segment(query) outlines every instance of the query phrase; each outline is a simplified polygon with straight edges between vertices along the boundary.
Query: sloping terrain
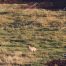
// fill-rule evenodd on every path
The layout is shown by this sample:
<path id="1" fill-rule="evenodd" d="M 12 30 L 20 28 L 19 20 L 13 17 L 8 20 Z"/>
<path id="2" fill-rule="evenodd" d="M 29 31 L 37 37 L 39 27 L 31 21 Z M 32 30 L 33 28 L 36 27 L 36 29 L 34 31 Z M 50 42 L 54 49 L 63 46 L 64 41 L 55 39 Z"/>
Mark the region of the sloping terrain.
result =
<path id="1" fill-rule="evenodd" d="M 44 66 L 44 64 L 48 61 L 55 59 L 63 59 L 63 54 L 66 53 L 66 11 L 58 10 L 60 11 L 54 11 L 42 9 L 41 10 L 39 9 L 24 9 L 18 8 L 22 5 L 15 4 L 11 5 L 7 4 L 8 5 L 4 4 L 0 4 L 0 66 Z M 37 50 L 33 51 L 29 48 L 29 46 L 33 47 Z"/>

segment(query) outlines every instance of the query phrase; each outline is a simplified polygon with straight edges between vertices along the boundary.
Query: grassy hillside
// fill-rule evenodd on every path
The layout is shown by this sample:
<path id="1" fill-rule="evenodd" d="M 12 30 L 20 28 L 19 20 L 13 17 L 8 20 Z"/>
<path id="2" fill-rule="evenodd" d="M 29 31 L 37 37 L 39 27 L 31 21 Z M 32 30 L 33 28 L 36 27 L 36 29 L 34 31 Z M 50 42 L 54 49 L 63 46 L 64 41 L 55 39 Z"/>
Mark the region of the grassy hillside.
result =
<path id="1" fill-rule="evenodd" d="M 45 63 L 48 61 L 55 59 L 63 59 L 63 55 L 66 51 L 66 11 L 58 10 L 60 11 L 54 11 L 42 9 L 41 10 L 39 9 L 19 9 L 21 8 L 19 7 L 23 5 L 17 5 L 17 4 L 12 5 L 6 4 L 8 5 L 4 4 L 0 4 L 0 62 L 1 66 L 5 64 L 5 66 L 19 66 L 19 64 L 24 66 L 30 66 L 30 64 L 32 64 L 31 66 L 44 66 L 44 62 Z M 34 52 L 33 52 L 27 47 L 30 45 L 36 48 L 38 50 Z"/>

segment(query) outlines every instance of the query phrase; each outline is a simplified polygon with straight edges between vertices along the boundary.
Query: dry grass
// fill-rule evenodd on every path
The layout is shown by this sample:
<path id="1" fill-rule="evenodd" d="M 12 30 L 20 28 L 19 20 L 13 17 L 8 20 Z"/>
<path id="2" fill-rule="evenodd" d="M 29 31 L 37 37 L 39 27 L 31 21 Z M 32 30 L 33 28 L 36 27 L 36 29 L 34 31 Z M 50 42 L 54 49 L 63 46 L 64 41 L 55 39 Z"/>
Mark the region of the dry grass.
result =
<path id="1" fill-rule="evenodd" d="M 4 4 L 0 4 L 0 26 L 1 24 L 0 33 L 0 63 L 9 63 L 10 65 L 15 63 L 18 64 L 25 64 L 37 62 L 43 58 L 44 59 L 43 62 L 49 61 L 49 60 L 53 59 L 62 58 L 62 52 L 65 52 L 65 50 L 64 46 L 66 46 L 65 42 L 66 36 L 65 38 L 66 33 L 64 32 L 63 32 L 62 28 L 65 28 L 64 24 L 66 21 L 66 11 L 58 10 L 60 11 L 54 11 L 42 9 L 41 10 L 39 9 L 20 9 L 19 7 L 23 5 L 13 4 L 14 5 L 6 4 L 8 5 Z M 38 50 L 39 51 L 33 52 L 29 51 L 28 45 L 32 45 L 36 47 Z M 55 27 L 59 29 L 57 30 L 53 27 L 51 26 L 50 28 L 50 23 L 52 23 L 53 21 L 55 25 L 54 26 L 58 24 L 59 23 L 61 24 L 58 26 Z M 15 23 L 16 25 L 19 21 L 19 26 L 16 27 L 18 28 L 13 28 L 16 26 L 14 26 L 14 22 L 18 22 L 16 23 Z M 60 47 L 61 48 L 56 48 L 56 47 Z M 10 25 L 13 27 L 8 26 Z M 58 28 L 59 26 L 61 28 Z M 29 24 L 30 23 L 32 24 Z"/>

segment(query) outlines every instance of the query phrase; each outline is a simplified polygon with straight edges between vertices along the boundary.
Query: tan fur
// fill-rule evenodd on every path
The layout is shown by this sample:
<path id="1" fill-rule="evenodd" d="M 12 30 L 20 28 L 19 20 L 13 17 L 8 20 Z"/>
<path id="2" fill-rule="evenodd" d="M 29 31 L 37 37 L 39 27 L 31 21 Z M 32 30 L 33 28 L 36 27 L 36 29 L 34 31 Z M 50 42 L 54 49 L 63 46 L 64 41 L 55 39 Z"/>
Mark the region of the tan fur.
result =
<path id="1" fill-rule="evenodd" d="M 29 46 L 29 50 L 33 52 L 37 51 L 38 50 L 34 47 Z"/>

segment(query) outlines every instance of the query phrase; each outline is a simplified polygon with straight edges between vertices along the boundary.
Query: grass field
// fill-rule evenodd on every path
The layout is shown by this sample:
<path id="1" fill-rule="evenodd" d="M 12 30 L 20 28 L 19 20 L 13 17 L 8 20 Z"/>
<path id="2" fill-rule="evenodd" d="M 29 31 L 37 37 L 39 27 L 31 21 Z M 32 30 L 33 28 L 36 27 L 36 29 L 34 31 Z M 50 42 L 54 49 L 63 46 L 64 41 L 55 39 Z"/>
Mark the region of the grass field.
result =
<path id="1" fill-rule="evenodd" d="M 63 59 L 63 54 L 66 53 L 66 11 L 64 11 L 60 10 L 56 11 L 41 9 L 22 9 L 19 7 L 23 5 L 14 4 L 12 5 L 6 4 L 8 5 L 4 4 L 0 4 L 0 66 L 26 66 L 30 66 L 31 63 L 31 66 L 44 66 L 44 62 L 45 63 L 48 61 L 55 59 Z M 30 45 L 36 48 L 37 50 L 33 52 L 27 47 Z"/>

